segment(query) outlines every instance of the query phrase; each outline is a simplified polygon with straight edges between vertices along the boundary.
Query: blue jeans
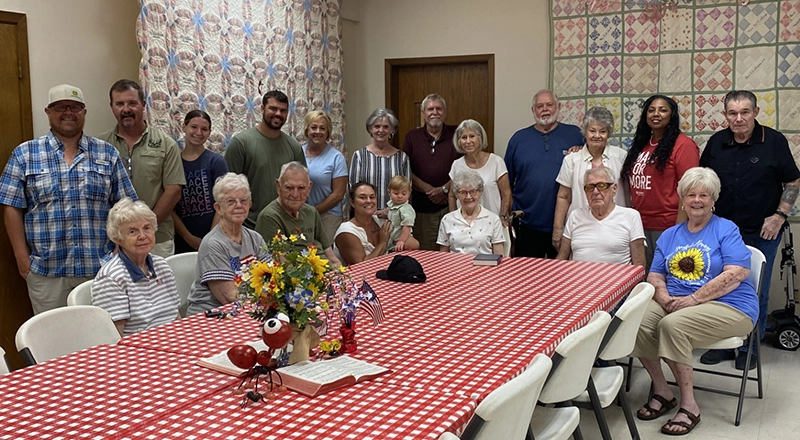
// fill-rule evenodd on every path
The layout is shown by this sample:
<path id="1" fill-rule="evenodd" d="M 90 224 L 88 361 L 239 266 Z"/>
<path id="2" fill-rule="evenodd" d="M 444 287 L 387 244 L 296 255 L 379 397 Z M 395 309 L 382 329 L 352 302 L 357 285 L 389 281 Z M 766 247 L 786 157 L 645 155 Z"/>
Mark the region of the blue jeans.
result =
<path id="1" fill-rule="evenodd" d="M 759 305 L 759 331 L 760 339 L 763 339 L 765 331 L 769 304 L 769 297 L 772 272 L 778 248 L 781 245 L 782 233 L 781 231 L 776 238 L 772 240 L 765 240 L 759 237 L 759 233 L 747 234 L 742 235 L 745 243 L 758 249 L 766 256 L 766 265 L 762 280 L 762 290 Z M 747 350 L 745 345 L 738 349 L 743 352 Z"/>

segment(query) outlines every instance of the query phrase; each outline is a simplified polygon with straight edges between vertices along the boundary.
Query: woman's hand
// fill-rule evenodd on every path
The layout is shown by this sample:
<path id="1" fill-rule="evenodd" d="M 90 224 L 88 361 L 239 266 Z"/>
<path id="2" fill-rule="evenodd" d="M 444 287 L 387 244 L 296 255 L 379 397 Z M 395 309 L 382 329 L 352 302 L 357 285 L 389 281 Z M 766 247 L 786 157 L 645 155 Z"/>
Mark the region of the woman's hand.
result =
<path id="1" fill-rule="evenodd" d="M 673 313 L 685 308 L 694 306 L 700 304 L 693 295 L 685 295 L 687 296 L 671 297 L 664 308 L 668 313 Z"/>
<path id="2" fill-rule="evenodd" d="M 375 215 L 379 218 L 383 219 L 387 219 L 388 217 L 388 208 L 383 208 L 385 209 L 377 210 L 375 213 Z"/>
<path id="3" fill-rule="evenodd" d="M 388 244 L 391 235 L 392 229 L 392 225 L 390 221 L 385 221 L 381 227 L 379 233 L 379 242 Z"/>

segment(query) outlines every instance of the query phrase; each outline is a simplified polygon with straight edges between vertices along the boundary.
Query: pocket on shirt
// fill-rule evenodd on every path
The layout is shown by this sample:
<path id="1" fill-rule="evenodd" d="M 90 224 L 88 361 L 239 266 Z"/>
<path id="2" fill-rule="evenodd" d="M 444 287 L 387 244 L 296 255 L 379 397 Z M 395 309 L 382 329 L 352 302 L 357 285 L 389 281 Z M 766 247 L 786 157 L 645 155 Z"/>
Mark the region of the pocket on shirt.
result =
<path id="1" fill-rule="evenodd" d="M 36 173 L 31 173 L 26 175 L 26 184 L 29 192 L 34 203 L 39 204 L 45 204 L 60 199 L 60 189 L 58 183 L 59 181 L 57 173 L 52 173 L 50 170 L 44 169 Z"/>
<path id="2" fill-rule="evenodd" d="M 110 169 L 100 168 L 87 171 L 86 175 L 85 188 L 88 199 L 99 201 L 110 200 L 111 182 L 111 173 Z"/>
<path id="3" fill-rule="evenodd" d="M 162 181 L 162 171 L 164 159 L 164 153 L 163 149 L 145 148 L 140 154 L 138 158 L 138 164 L 134 164 L 132 168 L 132 172 L 134 175 L 138 174 L 144 177 L 147 181 L 157 183 L 160 185 Z"/>

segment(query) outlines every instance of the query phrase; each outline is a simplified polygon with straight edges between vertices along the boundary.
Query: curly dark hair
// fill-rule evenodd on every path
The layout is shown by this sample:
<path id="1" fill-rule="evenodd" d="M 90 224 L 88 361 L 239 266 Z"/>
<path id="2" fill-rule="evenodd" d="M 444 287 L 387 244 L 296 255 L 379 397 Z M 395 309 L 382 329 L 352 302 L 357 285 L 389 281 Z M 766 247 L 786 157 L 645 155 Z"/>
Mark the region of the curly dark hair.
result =
<path id="1" fill-rule="evenodd" d="M 645 101 L 642 107 L 642 111 L 633 140 L 621 170 L 621 174 L 625 179 L 629 179 L 630 173 L 640 153 L 647 145 L 652 135 L 652 130 L 647 122 L 647 114 L 649 106 L 657 99 L 662 99 L 669 105 L 671 112 L 671 116 L 663 135 L 654 151 L 652 159 L 655 163 L 657 171 L 663 172 L 668 162 L 680 132 L 680 122 L 677 103 L 672 99 L 664 95 L 653 95 Z"/>

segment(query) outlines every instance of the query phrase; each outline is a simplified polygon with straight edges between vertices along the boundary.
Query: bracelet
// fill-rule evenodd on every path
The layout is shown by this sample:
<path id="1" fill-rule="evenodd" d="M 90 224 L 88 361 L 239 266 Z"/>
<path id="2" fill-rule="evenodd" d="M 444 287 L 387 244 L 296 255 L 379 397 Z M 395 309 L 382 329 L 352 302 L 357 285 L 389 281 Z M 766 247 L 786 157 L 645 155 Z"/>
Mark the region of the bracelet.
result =
<path id="1" fill-rule="evenodd" d="M 700 304 L 700 302 L 697 298 L 694 293 L 690 295 L 689 296 L 697 303 L 695 304 Z"/>
<path id="2" fill-rule="evenodd" d="M 789 215 L 779 210 L 778 210 L 774 213 L 780 216 L 785 220 L 787 220 Z"/>

